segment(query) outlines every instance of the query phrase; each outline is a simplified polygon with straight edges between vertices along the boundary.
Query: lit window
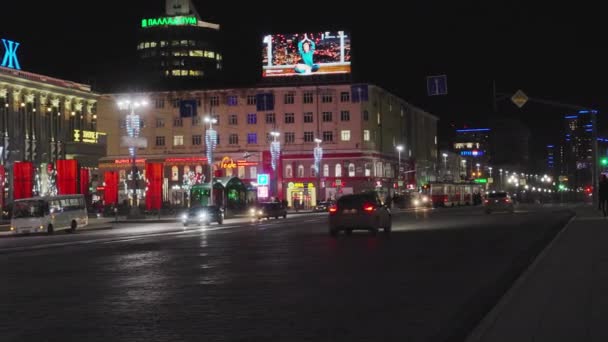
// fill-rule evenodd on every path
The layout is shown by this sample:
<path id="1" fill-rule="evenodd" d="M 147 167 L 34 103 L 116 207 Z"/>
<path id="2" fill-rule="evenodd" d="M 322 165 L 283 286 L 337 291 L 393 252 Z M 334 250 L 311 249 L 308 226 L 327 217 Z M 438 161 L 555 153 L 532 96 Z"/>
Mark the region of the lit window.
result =
<path id="1" fill-rule="evenodd" d="M 203 57 L 203 50 L 190 50 L 189 52 L 189 56 L 192 57 Z"/>
<path id="2" fill-rule="evenodd" d="M 299 178 L 303 178 L 304 176 L 304 167 L 303 165 L 299 165 L 298 168 L 298 172 L 297 177 Z"/>
<path id="3" fill-rule="evenodd" d="M 232 106 L 237 106 L 238 104 L 238 96 L 232 95 L 227 97 L 227 105 Z"/>
<path id="4" fill-rule="evenodd" d="M 183 146 L 184 144 L 184 136 L 182 135 L 177 135 L 173 137 L 173 145 L 176 146 Z"/>
<path id="5" fill-rule="evenodd" d="M 253 166 L 251 167 L 250 168 L 250 178 L 252 179 L 256 179 L 257 177 L 257 167 Z"/>
<path id="6" fill-rule="evenodd" d="M 179 179 L 179 170 L 177 166 L 172 166 L 171 169 L 171 180 L 174 181 L 178 181 Z"/>
<path id="7" fill-rule="evenodd" d="M 350 131 L 351 130 L 342 130 L 341 133 L 341 140 L 344 141 L 350 141 L 351 136 Z"/>
<path id="8" fill-rule="evenodd" d="M 247 136 L 247 144 L 257 144 L 257 134 L 255 133 L 248 133 Z"/>
<path id="9" fill-rule="evenodd" d="M 324 164 L 323 167 L 323 177 L 329 177 L 329 166 L 328 164 Z"/>
<path id="10" fill-rule="evenodd" d="M 292 178 L 293 176 L 292 166 L 290 165 L 286 165 L 285 172 L 285 177 L 288 178 Z"/>
<path id="11" fill-rule="evenodd" d="M 365 141 L 369 141 L 370 139 L 370 131 L 368 130 L 364 130 L 363 133 L 363 140 Z"/>
<path id="12" fill-rule="evenodd" d="M 336 164 L 335 169 L 335 177 L 342 177 L 342 168 L 341 164 Z"/>
<path id="13" fill-rule="evenodd" d="M 251 113 L 247 115 L 247 123 L 250 124 L 257 124 L 257 114 L 255 113 Z"/>
<path id="14" fill-rule="evenodd" d="M 348 176 L 351 177 L 355 177 L 355 165 L 352 163 L 350 163 L 348 167 Z"/>

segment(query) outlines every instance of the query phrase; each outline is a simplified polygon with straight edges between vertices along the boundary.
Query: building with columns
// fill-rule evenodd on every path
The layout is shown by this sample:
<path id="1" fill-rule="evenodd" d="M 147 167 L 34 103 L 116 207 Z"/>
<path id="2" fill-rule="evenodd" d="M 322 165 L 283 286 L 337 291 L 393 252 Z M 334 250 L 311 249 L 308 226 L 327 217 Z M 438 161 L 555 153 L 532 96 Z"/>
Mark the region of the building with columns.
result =
<path id="1" fill-rule="evenodd" d="M 0 67 L 0 161 L 5 171 L 5 193 L 10 201 L 11 181 L 12 177 L 11 173 L 13 162 L 24 161 L 32 162 L 39 181 L 37 194 L 42 195 L 48 190 L 44 183 L 47 178 L 47 165 L 61 159 L 77 159 L 81 167 L 96 169 L 99 158 L 105 155 L 105 136 L 97 130 L 97 119 L 96 108 L 99 95 L 92 92 L 90 86 L 10 68 Z"/>
<path id="2" fill-rule="evenodd" d="M 277 194 L 270 189 L 269 196 L 287 200 L 291 207 L 296 202 L 308 208 L 319 200 L 335 198 L 343 194 L 375 189 L 388 195 L 408 187 L 414 188 L 429 180 L 437 165 L 437 118 L 376 85 L 346 83 L 293 86 L 279 86 L 233 89 L 202 90 L 103 95 L 99 102 L 99 129 L 108 133 L 107 157 L 100 159 L 100 171 L 119 171 L 121 184 L 126 184 L 131 167 L 129 149 L 121 145 L 119 137 L 127 135 L 124 125 L 126 112 L 119 109 L 117 102 L 126 99 L 146 99 L 149 105 L 138 110 L 142 122 L 140 135 L 146 139 L 148 145 L 137 150 L 137 168 L 142 171 L 147 162 L 163 163 L 163 201 L 178 205 L 183 203 L 185 175 L 189 173 L 208 175 L 211 166 L 215 177 L 236 176 L 244 182 L 252 193 L 257 194 L 257 174 L 266 174 L 277 183 Z M 206 159 L 205 131 L 210 127 L 204 121 L 204 117 L 211 117 L 217 121 L 212 127 L 218 132 L 217 145 L 212 162 Z M 275 172 L 271 167 L 270 142 L 275 139 L 280 142 L 281 154 Z M 313 151 L 318 144 L 323 150 L 318 173 L 316 172 Z M 124 185 L 118 193 L 121 202 L 131 196 Z M 141 183 L 139 196 L 144 196 L 145 181 Z M 399 144 L 403 146 L 400 156 L 396 148 Z M 272 136 L 271 132 L 279 133 L 278 139 Z M 397 174 L 401 160 L 401 177 Z"/>

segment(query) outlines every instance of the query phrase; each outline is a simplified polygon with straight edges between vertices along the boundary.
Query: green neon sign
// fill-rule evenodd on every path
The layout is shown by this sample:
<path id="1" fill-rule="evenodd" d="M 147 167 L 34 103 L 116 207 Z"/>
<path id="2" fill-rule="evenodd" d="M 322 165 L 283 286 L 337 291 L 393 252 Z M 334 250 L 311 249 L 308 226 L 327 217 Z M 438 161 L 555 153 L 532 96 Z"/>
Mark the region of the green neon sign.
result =
<path id="1" fill-rule="evenodd" d="M 474 182 L 477 183 L 483 183 L 483 184 L 487 183 L 487 179 L 485 178 L 477 178 L 479 179 L 475 179 Z"/>
<path id="2" fill-rule="evenodd" d="M 185 26 L 189 25 L 196 26 L 198 22 L 197 18 L 193 16 L 177 16 L 173 17 L 168 17 L 148 18 L 142 19 L 141 23 L 141 27 L 144 28 L 160 26 Z"/>

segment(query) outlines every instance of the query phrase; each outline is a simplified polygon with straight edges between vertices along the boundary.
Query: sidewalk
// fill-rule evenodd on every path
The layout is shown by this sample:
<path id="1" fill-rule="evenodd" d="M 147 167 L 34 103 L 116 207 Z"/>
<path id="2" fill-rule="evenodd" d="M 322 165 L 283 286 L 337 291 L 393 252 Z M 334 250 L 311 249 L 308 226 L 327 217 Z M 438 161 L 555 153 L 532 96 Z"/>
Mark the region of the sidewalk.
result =
<path id="1" fill-rule="evenodd" d="M 608 220 L 601 216 L 599 211 L 589 205 L 584 205 L 574 208 L 576 215 L 539 256 L 529 268 L 486 316 L 469 336 L 466 342 L 529 341 L 547 342 L 566 341 L 608 341 L 608 281 Z"/>

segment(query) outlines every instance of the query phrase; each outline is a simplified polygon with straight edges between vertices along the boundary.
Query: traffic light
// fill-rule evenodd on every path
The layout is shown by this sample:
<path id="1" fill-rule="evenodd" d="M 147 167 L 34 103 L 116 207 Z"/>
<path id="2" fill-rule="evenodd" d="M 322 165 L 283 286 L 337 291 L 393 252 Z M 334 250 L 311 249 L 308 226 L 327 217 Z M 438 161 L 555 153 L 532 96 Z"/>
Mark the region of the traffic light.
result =
<path id="1" fill-rule="evenodd" d="M 559 184 L 559 189 L 560 191 L 564 191 L 566 188 L 564 184 Z"/>
<path id="2" fill-rule="evenodd" d="M 600 163 L 601 165 L 605 167 L 606 166 L 608 166 L 608 157 L 604 157 L 606 156 L 602 157 L 601 156 Z"/>

